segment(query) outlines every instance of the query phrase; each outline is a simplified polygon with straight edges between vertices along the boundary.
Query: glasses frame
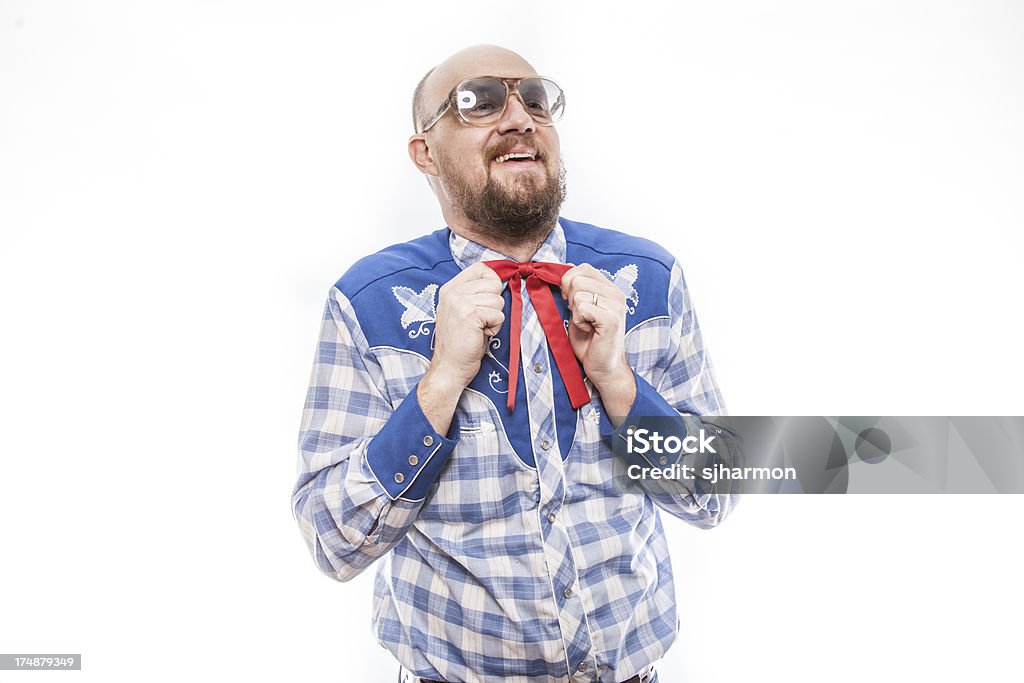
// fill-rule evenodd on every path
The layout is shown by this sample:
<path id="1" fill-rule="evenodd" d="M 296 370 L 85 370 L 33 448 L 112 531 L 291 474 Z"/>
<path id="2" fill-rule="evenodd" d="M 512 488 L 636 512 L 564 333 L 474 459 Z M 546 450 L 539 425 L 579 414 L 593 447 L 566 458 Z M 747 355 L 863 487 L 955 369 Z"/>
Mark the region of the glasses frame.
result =
<path id="1" fill-rule="evenodd" d="M 515 78 L 507 78 L 490 75 L 478 75 L 462 80 L 451 91 L 428 124 L 423 127 L 419 134 L 423 134 L 427 132 L 450 110 L 454 111 L 460 121 L 467 125 L 478 127 L 483 127 L 492 125 L 503 116 L 507 108 L 509 97 L 515 95 L 534 121 L 539 125 L 546 126 L 554 125 L 562 117 L 566 103 L 565 92 L 559 84 L 552 79 L 538 75 Z M 459 108 L 455 106 L 456 94 L 468 81 L 486 78 L 500 81 L 506 86 L 506 92 L 503 108 L 494 120 L 486 122 L 472 121 L 465 118 Z M 520 82 L 530 79 L 538 79 L 545 80 L 555 85 L 560 92 L 561 108 L 557 117 L 547 121 L 537 120 L 529 110 L 519 90 Z"/>

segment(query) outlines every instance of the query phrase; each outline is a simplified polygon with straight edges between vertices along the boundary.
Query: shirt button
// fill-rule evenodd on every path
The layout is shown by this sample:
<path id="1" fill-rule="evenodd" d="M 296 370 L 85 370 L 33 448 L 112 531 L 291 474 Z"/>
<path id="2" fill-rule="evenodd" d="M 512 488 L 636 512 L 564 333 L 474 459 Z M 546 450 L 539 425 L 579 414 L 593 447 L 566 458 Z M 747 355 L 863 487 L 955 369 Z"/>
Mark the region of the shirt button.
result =
<path id="1" fill-rule="evenodd" d="M 662 465 L 667 465 L 668 463 L 668 459 L 666 456 L 662 456 L 661 458 L 660 456 L 659 463 Z"/>
<path id="2" fill-rule="evenodd" d="M 433 437 L 429 435 L 425 436 L 424 436 L 422 441 L 424 445 L 428 447 L 432 445 L 434 441 Z"/>
<path id="3" fill-rule="evenodd" d="M 534 364 L 533 369 L 535 373 L 541 373 L 543 368 L 542 367 L 539 363 L 535 363 L 537 364 Z"/>
<path id="4" fill-rule="evenodd" d="M 417 456 L 415 455 L 410 455 L 408 458 L 408 462 L 410 466 L 415 466 L 418 464 L 419 460 Z"/>
<path id="5" fill-rule="evenodd" d="M 542 441 L 540 445 L 542 449 L 546 451 L 550 449 L 551 445 L 550 441 L 546 440 Z"/>
<path id="6" fill-rule="evenodd" d="M 399 472 L 394 475 L 394 478 L 395 482 L 400 484 L 404 481 L 404 477 L 405 478 L 403 473 Z"/>
<path id="7" fill-rule="evenodd" d="M 547 515 L 547 519 L 550 524 L 554 524 L 556 520 L 556 516 L 554 513 L 550 513 Z"/>
<path id="8" fill-rule="evenodd" d="M 587 661 L 583 661 L 577 667 L 578 671 L 583 672 L 585 672 L 588 668 L 588 663 Z"/>
<path id="9" fill-rule="evenodd" d="M 571 598 L 573 595 L 573 591 L 570 587 L 566 587 L 563 592 L 564 597 L 567 599 Z"/>

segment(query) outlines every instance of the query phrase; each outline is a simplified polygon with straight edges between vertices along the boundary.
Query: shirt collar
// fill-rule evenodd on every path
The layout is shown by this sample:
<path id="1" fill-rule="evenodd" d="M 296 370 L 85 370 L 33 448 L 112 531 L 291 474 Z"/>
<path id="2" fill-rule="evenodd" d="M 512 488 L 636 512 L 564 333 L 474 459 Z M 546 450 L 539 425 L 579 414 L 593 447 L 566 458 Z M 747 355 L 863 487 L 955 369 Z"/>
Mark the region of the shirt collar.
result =
<path id="1" fill-rule="evenodd" d="M 499 252 L 479 244 L 450 230 L 449 239 L 449 246 L 454 259 L 461 270 L 475 263 L 488 260 L 515 260 L 510 257 Z M 560 263 L 565 263 L 566 253 L 566 244 L 564 232 L 560 223 L 556 221 L 555 225 L 532 258 L 532 261 Z"/>

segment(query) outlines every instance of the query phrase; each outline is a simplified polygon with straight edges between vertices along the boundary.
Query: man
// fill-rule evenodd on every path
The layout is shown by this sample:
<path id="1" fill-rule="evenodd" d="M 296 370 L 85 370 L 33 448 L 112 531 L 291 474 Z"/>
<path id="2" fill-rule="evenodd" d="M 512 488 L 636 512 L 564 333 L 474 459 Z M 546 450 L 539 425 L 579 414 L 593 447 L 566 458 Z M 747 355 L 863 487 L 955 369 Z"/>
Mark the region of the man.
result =
<path id="1" fill-rule="evenodd" d="M 347 581 L 376 561 L 374 624 L 377 640 L 395 655 L 409 681 L 653 681 L 653 667 L 677 633 L 673 577 L 657 506 L 701 528 L 714 527 L 729 513 L 733 496 L 702 485 L 630 484 L 622 471 L 628 462 L 654 465 L 620 449 L 642 417 L 685 415 L 676 431 L 695 434 L 705 425 L 698 417 L 724 410 L 678 265 L 672 257 L 653 243 L 558 217 L 565 192 L 557 129 L 553 125 L 565 104 L 563 91 L 515 53 L 491 45 L 462 50 L 429 72 L 416 90 L 409 155 L 435 192 L 448 228 L 359 260 L 330 291 L 301 429 L 299 475 L 293 498 L 295 517 L 321 571 Z M 724 446 L 729 434 L 715 430 Z"/>

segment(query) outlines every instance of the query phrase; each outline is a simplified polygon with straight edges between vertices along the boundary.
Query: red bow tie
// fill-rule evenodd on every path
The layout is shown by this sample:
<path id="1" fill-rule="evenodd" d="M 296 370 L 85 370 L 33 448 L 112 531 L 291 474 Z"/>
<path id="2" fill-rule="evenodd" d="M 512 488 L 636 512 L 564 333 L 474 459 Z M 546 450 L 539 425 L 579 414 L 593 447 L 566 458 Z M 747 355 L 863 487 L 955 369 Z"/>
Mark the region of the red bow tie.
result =
<path id="1" fill-rule="evenodd" d="M 521 280 L 525 280 L 527 290 L 540 321 L 573 408 L 577 409 L 591 400 L 583 380 L 582 374 L 570 344 L 567 333 L 548 284 L 559 286 L 563 275 L 572 267 L 564 264 L 541 262 L 518 263 L 506 260 L 493 260 L 484 262 L 504 281 L 508 281 L 511 295 L 510 354 L 508 408 L 512 411 L 514 407 L 520 357 L 520 343 L 522 316 Z"/>

